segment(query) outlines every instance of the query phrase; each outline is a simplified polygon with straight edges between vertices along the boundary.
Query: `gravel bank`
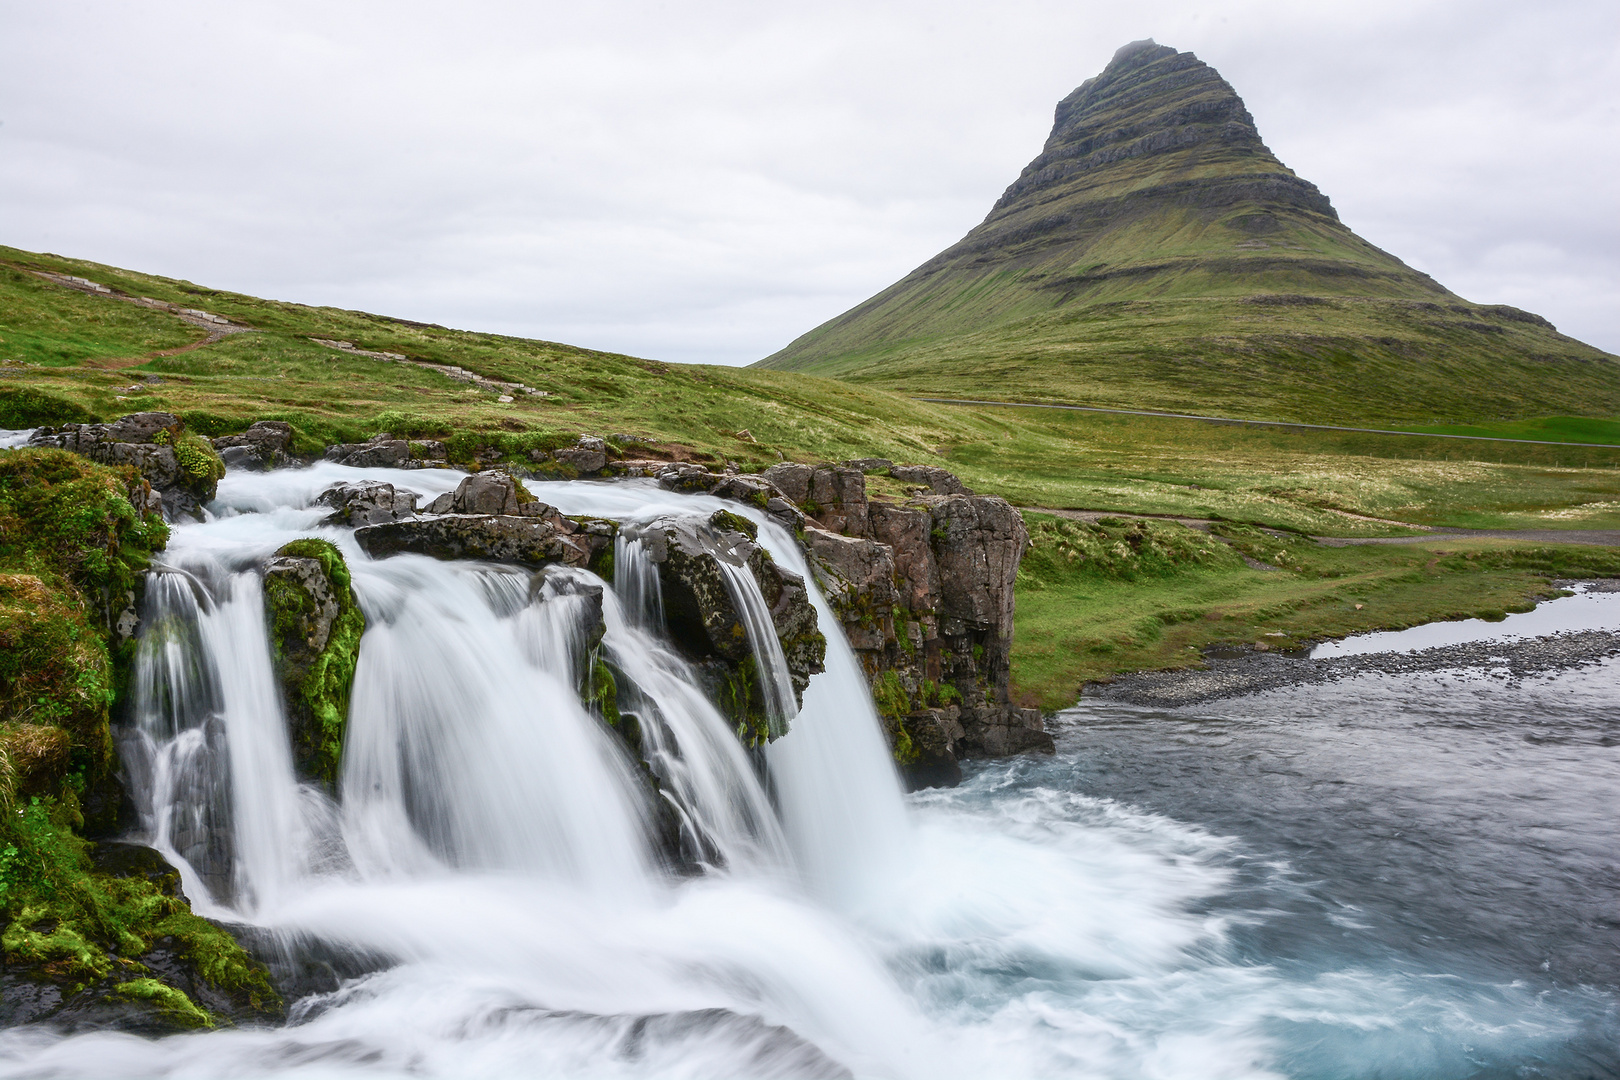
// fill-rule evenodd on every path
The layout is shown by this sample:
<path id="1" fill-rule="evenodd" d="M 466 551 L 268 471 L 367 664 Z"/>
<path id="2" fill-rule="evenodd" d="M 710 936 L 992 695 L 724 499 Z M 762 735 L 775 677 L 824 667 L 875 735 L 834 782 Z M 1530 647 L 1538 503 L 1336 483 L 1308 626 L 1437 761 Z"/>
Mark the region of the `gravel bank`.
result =
<path id="1" fill-rule="evenodd" d="M 1207 669 L 1137 673 L 1119 676 L 1109 683 L 1086 684 L 1081 698 L 1163 707 L 1189 706 L 1301 684 L 1320 683 L 1366 673 L 1401 674 L 1452 669 L 1485 669 L 1502 671 L 1514 679 L 1596 663 L 1608 657 L 1620 656 L 1620 631 L 1588 630 L 1517 640 L 1479 642 L 1437 647 L 1415 652 L 1385 652 L 1312 660 L 1301 650 L 1292 654 L 1268 653 L 1245 648 L 1232 655 L 1207 657 Z M 1620 591 L 1620 581 L 1582 582 L 1589 591 Z M 1560 581 L 1555 584 L 1566 588 L 1577 583 Z"/>

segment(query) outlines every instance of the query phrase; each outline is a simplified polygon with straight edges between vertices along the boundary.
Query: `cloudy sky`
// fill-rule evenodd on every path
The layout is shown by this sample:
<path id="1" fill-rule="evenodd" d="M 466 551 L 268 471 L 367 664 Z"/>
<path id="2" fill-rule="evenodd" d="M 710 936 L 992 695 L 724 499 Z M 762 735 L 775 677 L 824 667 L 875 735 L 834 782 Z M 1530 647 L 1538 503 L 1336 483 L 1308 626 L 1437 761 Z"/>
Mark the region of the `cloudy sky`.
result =
<path id="1" fill-rule="evenodd" d="M 72 255 L 275 298 L 341 306 L 679 361 L 749 363 L 887 285 L 970 229 L 1045 140 L 1056 101 L 1104 65 L 1119 45 L 1145 36 L 1196 53 L 1236 86 L 1277 156 L 1328 193 L 1350 227 L 1472 300 L 1534 309 L 1574 336 L 1620 353 L 1620 6 L 1610 1 L 1360 0 L 1351 3 L 1028 0 L 763 4 L 755 2 L 268 2 L 0 0 L 0 244 Z"/>

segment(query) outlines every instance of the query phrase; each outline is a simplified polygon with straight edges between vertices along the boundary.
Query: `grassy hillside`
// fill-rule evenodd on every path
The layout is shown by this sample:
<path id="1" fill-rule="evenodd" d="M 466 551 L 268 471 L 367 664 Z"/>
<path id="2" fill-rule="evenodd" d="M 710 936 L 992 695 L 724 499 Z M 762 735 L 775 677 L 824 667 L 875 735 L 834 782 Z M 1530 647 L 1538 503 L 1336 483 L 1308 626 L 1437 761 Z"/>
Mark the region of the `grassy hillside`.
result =
<path id="1" fill-rule="evenodd" d="M 757 468 L 784 458 L 811 461 L 874 455 L 945 465 L 980 492 L 1003 495 L 1020 506 L 1225 519 L 1234 530 L 1257 525 L 1329 536 L 1403 535 L 1416 525 L 1561 529 L 1620 528 L 1620 449 L 1238 427 L 1169 418 L 929 405 L 869 387 L 791 372 L 673 365 L 553 343 L 451 330 L 356 312 L 275 302 L 80 261 L 0 248 L 0 428 L 109 417 L 143 409 L 170 409 L 209 435 L 241 430 L 258 418 L 292 422 L 305 451 L 382 431 L 447 438 L 463 460 L 482 446 L 513 452 L 572 441 L 580 433 L 624 436 L 648 451 Z M 1112 671 L 1198 662 L 1194 645 L 1249 640 L 1270 632 L 1329 634 L 1519 606 L 1548 587 L 1539 563 L 1511 562 L 1526 545 L 1445 539 L 1417 548 L 1359 547 L 1329 552 L 1299 538 L 1300 554 L 1284 573 L 1258 572 L 1169 522 L 1169 550 L 1209 549 L 1219 558 L 1171 561 L 1169 574 L 1068 564 L 1078 538 L 1042 534 L 1019 583 L 1015 678 L 1020 693 L 1051 706 L 1071 699 L 1082 680 Z M 208 311 L 254 329 L 216 340 L 169 312 L 121 300 L 120 293 Z M 430 362 L 548 391 L 502 403 L 496 391 L 456 381 Z M 1488 431 L 1606 434 L 1608 427 L 1554 418 L 1544 425 Z M 1503 564 L 1441 558 L 1462 543 L 1506 552 Z M 117 291 L 91 295 L 40 274 L 81 276 Z M 1390 598 L 1357 610 L 1345 600 L 1347 583 Z M 321 345 L 312 338 L 347 341 L 364 350 L 404 355 L 402 363 Z M 1318 560 L 1349 583 L 1308 570 Z M 1577 561 L 1597 549 L 1567 549 Z"/>
<path id="2" fill-rule="evenodd" d="M 1167 409 L 1256 418 L 1384 424 L 1493 421 L 1564 413 L 1593 416 L 1620 415 L 1620 359 L 1561 335 L 1542 318 L 1513 308 L 1470 304 L 1346 229 L 1325 196 L 1282 164 L 1264 145 L 1240 99 L 1217 73 L 1190 54 L 1138 42 L 1060 104 L 1048 143 L 977 229 L 879 295 L 804 335 L 758 366 L 818 373 L 908 393 Z"/>

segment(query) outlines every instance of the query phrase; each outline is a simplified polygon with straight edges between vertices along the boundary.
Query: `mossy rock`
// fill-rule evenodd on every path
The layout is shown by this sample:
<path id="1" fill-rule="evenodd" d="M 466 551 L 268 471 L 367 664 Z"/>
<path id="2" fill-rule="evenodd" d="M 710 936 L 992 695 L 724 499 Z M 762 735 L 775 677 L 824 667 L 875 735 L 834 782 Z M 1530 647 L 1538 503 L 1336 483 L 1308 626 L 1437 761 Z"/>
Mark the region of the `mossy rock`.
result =
<path id="1" fill-rule="evenodd" d="M 350 696 L 365 620 L 353 591 L 347 565 L 337 548 L 325 540 L 303 539 L 282 546 L 266 566 L 264 590 L 275 670 L 284 692 L 294 756 L 300 776 L 335 789 L 346 727 Z"/>
<path id="2" fill-rule="evenodd" d="M 229 933 L 192 913 L 177 888 L 178 876 L 154 851 L 146 860 L 111 861 L 104 869 L 90 858 L 91 845 L 73 833 L 80 816 L 70 789 L 61 797 L 33 797 L 0 818 L 0 948 L 4 951 L 6 974 L 0 1005 L 10 1023 L 45 1021 L 70 1028 L 85 1025 L 156 1034 L 248 1020 L 280 1020 L 284 1008 L 262 964 L 254 961 Z M 160 863 L 169 873 L 153 873 L 150 864 Z"/>

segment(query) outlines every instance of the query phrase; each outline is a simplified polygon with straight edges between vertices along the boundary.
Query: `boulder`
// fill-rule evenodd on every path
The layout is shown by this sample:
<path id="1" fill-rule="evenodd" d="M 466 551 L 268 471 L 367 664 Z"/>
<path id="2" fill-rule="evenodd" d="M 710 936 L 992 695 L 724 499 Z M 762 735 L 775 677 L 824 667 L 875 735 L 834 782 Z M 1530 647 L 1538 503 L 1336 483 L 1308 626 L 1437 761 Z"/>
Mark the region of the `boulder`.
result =
<path id="1" fill-rule="evenodd" d="M 672 491 L 691 493 L 707 492 L 720 478 L 704 466 L 688 462 L 666 463 L 659 467 L 654 475 L 660 486 Z"/>
<path id="2" fill-rule="evenodd" d="M 241 434 L 220 437 L 213 440 L 212 444 L 228 468 L 260 471 L 287 466 L 295 461 L 292 455 L 293 430 L 290 424 L 279 421 L 257 421 Z"/>
<path id="3" fill-rule="evenodd" d="M 444 442 L 436 440 L 411 440 L 408 445 L 410 458 L 414 461 L 432 464 L 446 463 L 448 459 L 448 450 Z"/>
<path id="4" fill-rule="evenodd" d="M 325 460 L 346 466 L 360 468 L 399 468 L 408 466 L 411 459 L 410 445 L 407 440 L 397 439 L 388 433 L 380 433 L 363 443 L 347 444 L 336 444 L 328 447 L 323 456 Z"/>
<path id="5" fill-rule="evenodd" d="M 842 465 L 847 468 L 856 469 L 864 473 L 884 472 L 893 468 L 894 463 L 891 459 L 872 457 L 844 461 Z"/>
<path id="6" fill-rule="evenodd" d="M 502 470 L 489 470 L 465 477 L 451 495 L 447 512 L 461 514 L 517 515 L 523 505 L 535 502 L 533 497 L 516 477 Z"/>
<path id="7" fill-rule="evenodd" d="M 325 540 L 303 539 L 282 546 L 265 566 L 264 595 L 269 621 L 272 655 L 287 707 L 290 738 L 299 775 L 335 790 L 346 727 L 349 699 L 365 619 L 353 591 L 346 563 L 337 548 Z"/>
<path id="8" fill-rule="evenodd" d="M 727 475 L 709 489 L 709 493 L 718 497 L 744 503 L 762 509 L 775 521 L 791 532 L 797 533 L 805 528 L 806 516 L 778 490 L 775 485 L 761 475 Z"/>
<path id="9" fill-rule="evenodd" d="M 414 517 L 419 496 L 414 493 L 384 482 L 363 481 L 356 483 L 341 483 L 331 486 L 316 499 L 317 504 L 334 508 L 334 512 L 322 521 L 323 525 L 361 526 Z"/>
<path id="10" fill-rule="evenodd" d="M 556 563 L 585 568 L 598 547 L 611 544 L 611 538 L 590 532 L 545 507 L 552 515 L 540 516 L 448 514 L 369 525 L 356 530 L 355 539 L 369 555 L 379 558 L 401 553 L 418 553 L 441 559 L 478 559 L 538 566 Z"/>
<path id="11" fill-rule="evenodd" d="M 908 792 L 930 787 L 953 787 L 960 783 L 962 773 L 956 751 L 966 733 L 959 721 L 961 710 L 954 705 L 920 711 L 897 718 L 891 741 L 896 750 L 895 756 Z"/>
<path id="12" fill-rule="evenodd" d="M 597 476 L 607 465 L 607 444 L 602 438 L 582 435 L 575 446 L 552 451 L 551 457 L 558 462 L 574 469 L 582 477 Z"/>
<path id="13" fill-rule="evenodd" d="M 793 503 L 801 506 L 810 500 L 811 480 L 814 470 L 813 466 L 796 463 L 786 462 L 770 467 L 759 474 L 762 479 L 772 485 L 787 499 Z"/>
<path id="14" fill-rule="evenodd" d="M 923 485 L 927 487 L 931 493 L 938 495 L 972 495 L 973 493 L 963 485 L 959 479 L 945 469 L 932 466 L 902 465 L 891 465 L 889 471 L 891 476 L 903 482 Z"/>
<path id="15" fill-rule="evenodd" d="M 960 726 L 962 731 L 957 748 L 960 756 L 1001 756 L 1030 751 L 1050 753 L 1055 752 L 1055 744 L 1050 734 L 1045 731 L 1040 711 L 1033 708 L 1021 708 L 1000 703 L 991 703 L 979 706 L 963 708 L 960 712 Z"/>
<path id="16" fill-rule="evenodd" d="M 30 437 L 28 445 L 67 449 L 107 465 L 129 465 L 136 469 L 157 496 L 155 502 L 169 520 L 187 517 L 201 520 L 203 506 L 214 498 L 218 480 L 224 475 L 225 465 L 207 439 L 185 433 L 183 422 L 171 413 L 147 412 L 128 415 L 106 424 L 69 424 L 56 428 L 41 428 Z"/>

